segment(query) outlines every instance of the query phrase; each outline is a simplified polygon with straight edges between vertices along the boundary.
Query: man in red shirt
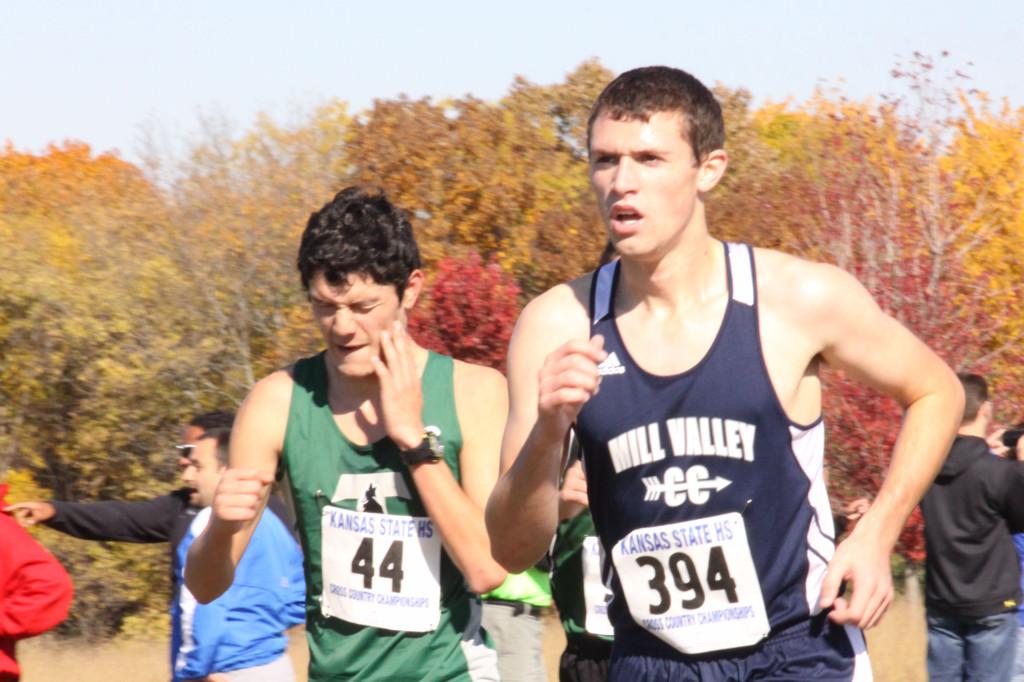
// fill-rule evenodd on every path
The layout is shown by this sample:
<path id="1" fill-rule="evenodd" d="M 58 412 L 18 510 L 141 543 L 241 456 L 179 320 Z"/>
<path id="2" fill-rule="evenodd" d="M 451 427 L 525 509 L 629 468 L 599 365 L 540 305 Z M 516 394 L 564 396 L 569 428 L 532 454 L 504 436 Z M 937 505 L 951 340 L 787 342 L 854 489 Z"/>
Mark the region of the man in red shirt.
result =
<path id="1" fill-rule="evenodd" d="M 15 659 L 15 644 L 17 640 L 37 635 L 56 626 L 67 616 L 73 596 L 72 580 L 58 561 L 38 543 L 12 518 L 5 514 L 0 514 L 0 682 L 12 682 L 19 679 L 20 671 Z M 0 485 L 0 509 L 5 505 L 4 500 L 8 485 Z"/>

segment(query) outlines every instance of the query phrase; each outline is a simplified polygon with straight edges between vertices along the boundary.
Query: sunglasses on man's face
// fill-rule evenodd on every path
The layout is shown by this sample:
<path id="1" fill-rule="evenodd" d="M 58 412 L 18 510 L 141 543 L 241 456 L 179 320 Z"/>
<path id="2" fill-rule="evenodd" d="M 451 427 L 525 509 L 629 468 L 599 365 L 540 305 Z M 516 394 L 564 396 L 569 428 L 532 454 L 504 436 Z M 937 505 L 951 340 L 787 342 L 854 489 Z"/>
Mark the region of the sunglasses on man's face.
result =
<path id="1" fill-rule="evenodd" d="M 174 446 L 178 452 L 178 456 L 181 458 L 190 459 L 196 446 L 193 444 L 179 444 Z"/>

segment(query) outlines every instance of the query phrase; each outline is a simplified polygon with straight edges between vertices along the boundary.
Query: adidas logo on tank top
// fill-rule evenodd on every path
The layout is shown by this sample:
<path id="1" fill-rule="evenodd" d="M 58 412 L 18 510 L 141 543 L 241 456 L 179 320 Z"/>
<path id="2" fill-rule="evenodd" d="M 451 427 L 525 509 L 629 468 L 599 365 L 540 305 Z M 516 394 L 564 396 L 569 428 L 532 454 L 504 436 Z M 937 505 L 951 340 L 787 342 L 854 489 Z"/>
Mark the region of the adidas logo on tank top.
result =
<path id="1" fill-rule="evenodd" d="M 604 361 L 599 364 L 597 369 L 599 376 L 620 375 L 625 373 L 626 369 L 619 360 L 615 352 L 611 352 Z"/>

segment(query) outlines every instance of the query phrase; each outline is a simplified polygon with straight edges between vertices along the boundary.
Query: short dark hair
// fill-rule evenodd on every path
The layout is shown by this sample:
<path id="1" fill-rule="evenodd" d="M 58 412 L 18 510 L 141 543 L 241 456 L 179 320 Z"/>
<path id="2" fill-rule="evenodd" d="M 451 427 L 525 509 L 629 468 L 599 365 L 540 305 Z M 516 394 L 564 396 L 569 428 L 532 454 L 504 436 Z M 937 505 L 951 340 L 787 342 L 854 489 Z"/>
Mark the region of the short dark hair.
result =
<path id="1" fill-rule="evenodd" d="M 972 422 L 977 419 L 981 406 L 989 400 L 988 386 L 986 381 L 981 375 L 966 373 L 962 373 L 957 375 L 963 387 L 965 395 L 965 401 L 964 414 L 962 423 L 965 424 Z"/>
<path id="2" fill-rule="evenodd" d="M 223 410 L 218 410 L 199 414 L 192 417 L 188 423 L 189 426 L 195 426 L 200 428 L 205 432 L 215 429 L 231 429 L 235 418 L 234 412 Z"/>
<path id="3" fill-rule="evenodd" d="M 604 88 L 592 107 L 587 126 L 587 141 L 589 150 L 593 125 L 600 115 L 605 114 L 616 120 L 647 120 L 655 113 L 678 113 L 683 117 L 684 133 L 699 164 L 711 151 L 723 148 L 725 143 L 725 130 L 721 107 L 711 91 L 692 75 L 679 69 L 665 66 L 649 66 L 635 69 L 622 73 Z"/>
<path id="4" fill-rule="evenodd" d="M 229 458 L 231 428 L 215 427 L 206 430 L 199 440 L 211 438 L 217 441 L 216 455 L 219 464 L 224 467 L 228 466 Z"/>
<path id="5" fill-rule="evenodd" d="M 360 187 L 349 187 L 341 191 L 318 211 L 311 214 L 301 239 L 297 262 L 303 288 L 308 291 L 310 280 L 321 271 L 329 284 L 336 286 L 344 284 L 351 274 L 368 276 L 377 284 L 394 286 L 401 298 L 410 274 L 423 265 L 406 212 L 394 206 L 381 191 L 370 192 Z"/>

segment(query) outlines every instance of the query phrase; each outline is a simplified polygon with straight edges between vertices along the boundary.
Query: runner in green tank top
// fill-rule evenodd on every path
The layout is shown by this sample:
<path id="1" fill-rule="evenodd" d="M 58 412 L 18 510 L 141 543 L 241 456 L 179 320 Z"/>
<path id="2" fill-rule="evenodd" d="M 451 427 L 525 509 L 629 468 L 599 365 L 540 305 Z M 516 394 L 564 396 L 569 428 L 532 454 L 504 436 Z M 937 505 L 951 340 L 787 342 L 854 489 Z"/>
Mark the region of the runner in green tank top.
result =
<path id="1" fill-rule="evenodd" d="M 496 657 L 484 642 L 476 596 L 501 584 L 506 574 L 492 559 L 481 511 L 497 475 L 498 447 L 507 409 L 504 380 L 499 372 L 435 354 L 417 345 L 405 331 L 407 316 L 422 290 L 424 278 L 408 218 L 383 197 L 350 187 L 310 218 L 299 250 L 299 270 L 327 349 L 257 383 L 239 412 L 231 452 L 231 468 L 224 474 L 215 499 L 213 520 L 191 550 L 185 578 L 199 601 L 210 601 L 228 588 L 279 463 L 289 480 L 305 554 L 310 680 L 497 680 Z"/>

